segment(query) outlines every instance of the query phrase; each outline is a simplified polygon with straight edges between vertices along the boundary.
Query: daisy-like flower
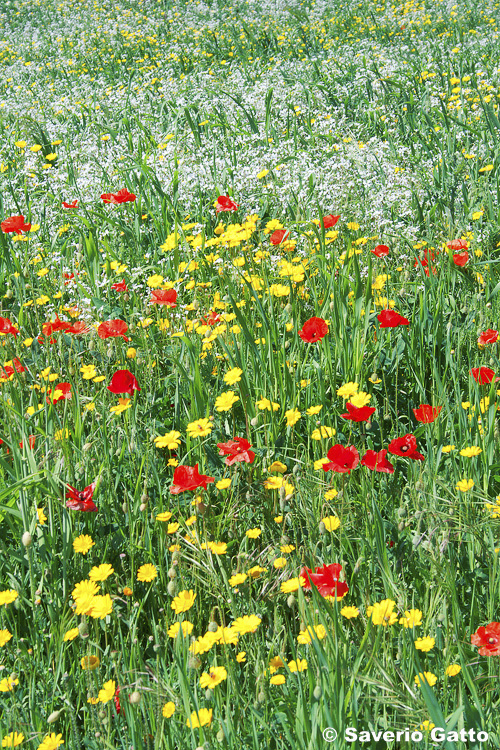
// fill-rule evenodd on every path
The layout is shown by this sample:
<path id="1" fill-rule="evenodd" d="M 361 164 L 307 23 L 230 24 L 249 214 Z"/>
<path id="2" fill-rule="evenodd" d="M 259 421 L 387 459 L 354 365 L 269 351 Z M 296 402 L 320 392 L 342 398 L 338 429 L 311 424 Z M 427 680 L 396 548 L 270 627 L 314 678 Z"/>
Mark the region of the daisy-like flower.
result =
<path id="1" fill-rule="evenodd" d="M 285 676 L 281 674 L 277 674 L 279 675 L 273 675 L 270 679 L 270 684 L 275 685 L 281 685 L 285 684 L 286 680 Z"/>
<path id="2" fill-rule="evenodd" d="M 354 606 L 345 606 L 340 610 L 340 614 L 347 619 L 352 619 L 358 617 L 360 613 L 358 608 Z"/>
<path id="3" fill-rule="evenodd" d="M 255 615 L 245 615 L 247 616 L 238 617 L 233 624 L 233 628 L 241 635 L 247 633 L 251 633 L 256 631 L 261 622 L 261 618 Z"/>
<path id="4" fill-rule="evenodd" d="M 223 393 L 215 399 L 215 409 L 219 412 L 224 412 L 229 411 L 236 402 L 239 401 L 239 397 L 235 393 L 235 392 L 230 390 Z"/>
<path id="5" fill-rule="evenodd" d="M 88 614 L 95 619 L 104 619 L 113 612 L 112 600 L 109 594 L 104 595 L 97 595 L 92 598 L 91 606 L 88 611 Z"/>
<path id="6" fill-rule="evenodd" d="M 89 655 L 81 658 L 81 666 L 83 670 L 93 670 L 97 668 L 100 663 L 100 658 L 96 655 Z"/>
<path id="7" fill-rule="evenodd" d="M 25 738 L 23 734 L 15 731 L 11 731 L 9 735 L 4 736 L 2 740 L 2 747 L 16 747 L 21 744 Z"/>
<path id="8" fill-rule="evenodd" d="M 8 641 L 12 639 L 12 635 L 7 629 L 4 629 L 0 630 L 0 647 L 3 647 Z"/>
<path id="9" fill-rule="evenodd" d="M 292 409 L 285 411 L 285 417 L 287 422 L 287 426 L 294 426 L 298 422 L 301 417 L 301 412 L 297 409 Z"/>
<path id="10" fill-rule="evenodd" d="M 446 668 L 445 673 L 448 676 L 455 676 L 459 674 L 461 670 L 461 666 L 457 664 L 451 664 Z"/>
<path id="11" fill-rule="evenodd" d="M 404 612 L 404 614 L 399 620 L 399 624 L 407 628 L 412 628 L 421 625 L 423 613 L 417 609 L 412 609 Z"/>
<path id="12" fill-rule="evenodd" d="M 463 492 L 466 492 L 470 490 L 474 485 L 474 481 L 471 479 L 463 479 L 459 481 L 458 481 L 456 486 L 456 490 Z"/>
<path id="13" fill-rule="evenodd" d="M 212 424 L 208 418 L 202 418 L 187 425 L 186 431 L 190 437 L 204 437 L 210 434 L 212 430 Z"/>
<path id="14" fill-rule="evenodd" d="M 162 716 L 165 718 L 169 718 L 174 714 L 175 710 L 175 703 L 171 701 L 170 701 L 165 704 L 164 705 L 162 709 Z"/>
<path id="15" fill-rule="evenodd" d="M 60 745 L 64 744 L 64 740 L 62 738 L 62 734 L 49 733 L 51 734 L 46 735 L 42 742 L 38 747 L 37 750 L 56 750 Z"/>
<path id="16" fill-rule="evenodd" d="M 194 627 L 192 623 L 186 620 L 181 623 L 177 622 L 170 626 L 167 633 L 170 638 L 175 639 L 178 635 L 181 630 L 184 638 L 191 634 Z"/>
<path id="17" fill-rule="evenodd" d="M 269 399 L 262 397 L 256 404 L 259 410 L 266 410 L 275 412 L 279 410 L 280 406 L 278 403 L 272 402 Z"/>
<path id="18" fill-rule="evenodd" d="M 397 614 L 393 610 L 396 605 L 395 601 L 387 599 L 377 603 L 367 608 L 367 615 L 372 618 L 372 623 L 375 625 L 381 625 L 385 627 L 394 624 L 398 621 Z"/>
<path id="19" fill-rule="evenodd" d="M 11 589 L 10 590 L 0 591 L 0 605 L 7 605 L 13 602 L 18 596 L 18 591 Z"/>
<path id="20" fill-rule="evenodd" d="M 467 447 L 463 449 L 459 452 L 461 456 L 468 457 L 474 457 L 479 455 L 482 453 L 482 449 L 480 447 L 476 446 L 470 446 L 472 447 Z"/>
<path id="21" fill-rule="evenodd" d="M 228 385 L 233 385 L 241 381 L 241 376 L 244 371 L 237 367 L 235 367 L 228 371 L 224 376 L 223 381 Z"/>
<path id="22" fill-rule="evenodd" d="M 155 437 L 154 442 L 157 448 L 162 448 L 166 447 L 170 450 L 175 450 L 180 444 L 180 432 L 173 430 L 164 435 Z"/>
<path id="23" fill-rule="evenodd" d="M 416 649 L 425 652 L 431 651 L 435 644 L 435 639 L 431 637 L 424 637 L 415 640 L 414 644 Z"/>
<path id="24" fill-rule="evenodd" d="M 74 640 L 79 635 L 79 631 L 78 627 L 71 629 L 64 634 L 63 641 L 65 642 Z"/>
<path id="25" fill-rule="evenodd" d="M 335 516 L 329 516 L 322 519 L 321 520 L 325 527 L 326 531 L 332 532 L 339 528 L 340 524 L 340 520 Z"/>
<path id="26" fill-rule="evenodd" d="M 308 667 L 307 660 L 305 659 L 296 659 L 298 660 L 293 660 L 288 663 L 288 667 L 291 672 L 299 672 L 306 671 Z"/>
<path id="27" fill-rule="evenodd" d="M 7 678 L 3 678 L 0 682 L 0 692 L 12 692 L 15 686 L 19 684 L 19 679 Z"/>
<path id="28" fill-rule="evenodd" d="M 116 689 L 116 685 L 114 680 L 110 680 L 103 684 L 103 688 L 99 691 L 98 696 L 100 703 L 106 703 L 113 699 Z"/>
<path id="29" fill-rule="evenodd" d="M 415 678 L 415 684 L 419 686 L 424 683 L 426 683 L 430 686 L 436 685 L 437 680 L 437 676 L 432 673 L 428 672 L 424 672 L 418 674 Z"/>
<path id="30" fill-rule="evenodd" d="M 259 537 L 263 531 L 259 528 L 251 528 L 253 529 L 248 529 L 245 533 L 248 538 L 255 539 Z"/>
<path id="31" fill-rule="evenodd" d="M 189 719 L 187 720 L 186 725 L 191 728 L 198 728 L 206 725 L 210 726 L 212 719 L 213 709 L 202 708 L 197 712 L 193 711 Z"/>
<path id="32" fill-rule="evenodd" d="M 318 405 L 310 407 L 306 410 L 306 414 L 310 416 L 313 416 L 317 414 L 322 410 L 323 406 L 324 405 Z"/>
<path id="33" fill-rule="evenodd" d="M 229 578 L 229 584 L 231 587 L 235 587 L 240 585 L 246 581 L 248 577 L 248 575 L 244 573 L 237 573 Z"/>
<path id="34" fill-rule="evenodd" d="M 188 611 L 193 605 L 197 595 L 191 590 L 183 590 L 175 597 L 171 603 L 171 607 L 177 615 L 178 614 Z"/>
<path id="35" fill-rule="evenodd" d="M 156 520 L 159 521 L 163 522 L 167 522 L 171 519 L 172 515 L 172 513 L 168 511 L 164 511 L 156 515 Z"/>
<path id="36" fill-rule="evenodd" d="M 85 555 L 95 543 L 89 535 L 83 534 L 73 540 L 73 548 L 75 553 L 79 553 Z"/>
<path id="37" fill-rule="evenodd" d="M 89 579 L 92 581 L 105 581 L 108 577 L 114 573 L 113 567 L 109 564 L 102 564 L 92 568 L 89 574 Z"/>
<path id="38" fill-rule="evenodd" d="M 340 387 L 337 391 L 337 395 L 341 397 L 346 400 L 351 398 L 353 396 L 358 392 L 359 384 L 356 382 L 352 382 L 350 381 Z"/>
<path id="39" fill-rule="evenodd" d="M 157 570 L 155 566 L 151 564 L 144 564 L 138 569 L 137 574 L 137 580 L 144 582 L 150 582 L 157 577 Z"/>
<path id="40" fill-rule="evenodd" d="M 208 688 L 212 689 L 219 684 L 227 679 L 227 671 L 225 667 L 221 666 L 219 667 L 211 667 L 209 672 L 204 672 L 200 677 L 200 686 L 203 688 Z"/>
<path id="41" fill-rule="evenodd" d="M 321 640 L 325 638 L 327 633 L 325 627 L 321 624 L 312 627 L 310 626 L 305 629 L 300 631 L 297 637 L 298 643 L 302 645 L 310 644 L 314 639 Z"/>

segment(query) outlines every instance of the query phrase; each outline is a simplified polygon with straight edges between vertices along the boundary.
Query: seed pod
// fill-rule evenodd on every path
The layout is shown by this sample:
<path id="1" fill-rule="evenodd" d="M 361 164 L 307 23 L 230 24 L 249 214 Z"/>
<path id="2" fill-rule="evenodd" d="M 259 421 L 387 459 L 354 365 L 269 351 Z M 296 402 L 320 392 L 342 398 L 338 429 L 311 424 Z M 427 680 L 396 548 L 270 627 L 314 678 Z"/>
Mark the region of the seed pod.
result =
<path id="1" fill-rule="evenodd" d="M 88 452 L 92 447 L 92 443 L 88 442 L 83 445 L 83 450 L 84 452 Z"/>
<path id="2" fill-rule="evenodd" d="M 129 695 L 129 702 L 134 705 L 140 703 L 141 699 L 141 694 L 140 692 L 136 690 Z"/>

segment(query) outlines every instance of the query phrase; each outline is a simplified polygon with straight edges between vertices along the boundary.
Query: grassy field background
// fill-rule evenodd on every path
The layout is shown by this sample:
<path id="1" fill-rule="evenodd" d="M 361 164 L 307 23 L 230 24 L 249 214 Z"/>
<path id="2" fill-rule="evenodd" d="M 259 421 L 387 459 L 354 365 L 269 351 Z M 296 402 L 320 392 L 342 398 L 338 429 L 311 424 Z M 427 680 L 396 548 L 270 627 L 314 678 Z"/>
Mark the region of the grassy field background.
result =
<path id="1" fill-rule="evenodd" d="M 498 2 L 371 2 L 105 2 L 3 2 L 0 14 L 0 346 L 4 349 L 0 377 L 0 725 L 1 747 L 160 749 L 455 748 L 498 747 L 500 624 L 500 506 L 498 321 L 500 298 L 500 59 Z M 393 742 L 359 734 L 406 731 Z M 449 739 L 435 739 L 432 728 L 444 728 Z"/>

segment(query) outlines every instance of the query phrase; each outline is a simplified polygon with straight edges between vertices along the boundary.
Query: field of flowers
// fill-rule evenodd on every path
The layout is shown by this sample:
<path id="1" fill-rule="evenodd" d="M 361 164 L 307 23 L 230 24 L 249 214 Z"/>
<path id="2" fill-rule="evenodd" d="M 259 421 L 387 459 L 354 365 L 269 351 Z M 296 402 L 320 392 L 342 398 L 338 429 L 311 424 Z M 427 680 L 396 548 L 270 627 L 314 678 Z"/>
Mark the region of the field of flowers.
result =
<path id="1" fill-rule="evenodd" d="M 500 15 L 498 3 L 361 0 L 234 0 L 229 6 L 218 0 L 6 0 L 0 7 L 0 560 L 0 747 L 82 750 L 312 750 L 318 748 L 491 748 L 500 746 L 500 429 L 497 414 L 500 403 Z"/>

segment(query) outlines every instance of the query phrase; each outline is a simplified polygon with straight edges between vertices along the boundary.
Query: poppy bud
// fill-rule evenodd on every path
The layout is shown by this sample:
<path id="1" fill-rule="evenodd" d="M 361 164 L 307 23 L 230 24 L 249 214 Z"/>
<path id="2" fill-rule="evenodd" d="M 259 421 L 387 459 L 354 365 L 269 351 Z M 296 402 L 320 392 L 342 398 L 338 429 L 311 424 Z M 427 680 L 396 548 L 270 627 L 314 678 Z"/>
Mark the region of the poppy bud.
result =
<path id="1" fill-rule="evenodd" d="M 8 299 L 12 299 L 13 295 L 13 293 L 11 289 L 8 289 L 6 292 L 5 297 Z"/>
<path id="2" fill-rule="evenodd" d="M 84 638 L 88 636 L 88 626 L 86 622 L 82 622 L 78 625 L 78 629 L 80 637 Z"/>
<path id="3" fill-rule="evenodd" d="M 211 621 L 208 626 L 208 631 L 211 632 L 216 632 L 218 629 L 218 625 L 215 621 Z"/>
<path id="4" fill-rule="evenodd" d="M 175 550 L 173 554 L 172 555 L 172 560 L 173 562 L 177 562 L 179 561 L 181 556 L 179 550 Z"/>
<path id="5" fill-rule="evenodd" d="M 174 581 L 170 581 L 167 587 L 168 594 L 173 597 L 176 595 L 177 591 L 177 586 Z"/>
<path id="6" fill-rule="evenodd" d="M 287 606 L 291 609 L 293 609 L 296 605 L 296 600 L 295 596 L 291 594 L 287 599 Z"/>
<path id="7" fill-rule="evenodd" d="M 200 304 L 198 300 L 196 299 L 195 299 L 192 304 L 192 306 L 194 310 L 198 310 L 200 308 Z"/>
<path id="8" fill-rule="evenodd" d="M 209 701 L 212 699 L 213 695 L 213 691 L 209 688 L 205 691 L 205 698 L 208 702 Z"/>
<path id="9" fill-rule="evenodd" d="M 94 351 L 95 347 L 95 342 L 92 338 L 89 342 L 87 347 L 89 351 Z"/>
<path id="10" fill-rule="evenodd" d="M 256 416 L 250 420 L 250 423 L 252 427 L 256 427 L 258 423 L 259 419 L 259 417 L 258 415 Z"/>
<path id="11" fill-rule="evenodd" d="M 55 723 L 63 711 L 65 709 L 60 709 L 62 710 L 53 711 L 49 716 L 47 720 L 48 724 Z"/>
<path id="12" fill-rule="evenodd" d="M 400 532 L 404 530 L 405 526 L 405 525 L 404 521 L 401 521 L 398 525 L 398 531 Z"/>
<path id="13" fill-rule="evenodd" d="M 18 679 L 19 677 L 18 673 L 14 672 L 12 672 L 9 679 L 12 681 L 14 681 Z"/>
<path id="14" fill-rule="evenodd" d="M 178 576 L 177 575 L 175 568 L 174 569 L 173 567 L 168 570 L 168 576 L 170 579 L 174 579 Z"/>
<path id="15" fill-rule="evenodd" d="M 31 534 L 27 531 L 25 531 L 22 536 L 22 542 L 23 546 L 27 548 L 27 547 L 31 546 L 32 542 L 32 538 Z"/>
<path id="16" fill-rule="evenodd" d="M 129 702 L 134 705 L 135 704 L 139 704 L 141 700 L 141 695 L 139 691 L 133 691 L 129 696 Z"/>
<path id="17" fill-rule="evenodd" d="M 190 656 L 188 659 L 188 668 L 193 669 L 199 669 L 201 666 L 201 662 L 199 658 L 195 656 Z"/>
<path id="18" fill-rule="evenodd" d="M 149 499 L 149 495 L 148 497 L 147 493 L 143 493 L 141 496 L 141 503 L 143 503 L 147 504 L 147 503 Z"/>
<path id="19" fill-rule="evenodd" d="M 266 699 L 266 696 L 264 692 L 262 691 L 260 691 L 257 697 L 258 702 L 260 703 L 264 703 Z"/>
<path id="20" fill-rule="evenodd" d="M 320 685 L 316 685 L 313 692 L 313 696 L 315 700 L 320 700 L 320 699 L 322 696 L 322 689 Z"/>
<path id="21" fill-rule="evenodd" d="M 321 535 L 325 533 L 326 529 L 326 527 L 324 523 L 322 522 L 320 522 L 319 527 L 319 532 Z"/>
<path id="22" fill-rule="evenodd" d="M 129 294 L 125 293 L 124 295 L 123 293 L 123 300 L 124 302 L 128 302 L 130 298 Z"/>
<path id="23" fill-rule="evenodd" d="M 218 742 L 223 742 L 225 738 L 224 730 L 222 728 L 217 732 L 216 737 L 217 741 L 218 739 Z"/>
<path id="24" fill-rule="evenodd" d="M 128 506 L 126 502 L 125 501 L 122 505 L 122 509 L 123 513 L 127 513 L 128 510 Z"/>
<path id="25" fill-rule="evenodd" d="M 146 510 L 147 506 L 145 503 L 141 503 L 140 508 L 139 508 L 141 512 L 144 512 Z"/>
<path id="26" fill-rule="evenodd" d="M 112 344 L 109 344 L 107 348 L 106 353 L 107 357 L 111 359 L 114 355 L 114 349 Z"/>

